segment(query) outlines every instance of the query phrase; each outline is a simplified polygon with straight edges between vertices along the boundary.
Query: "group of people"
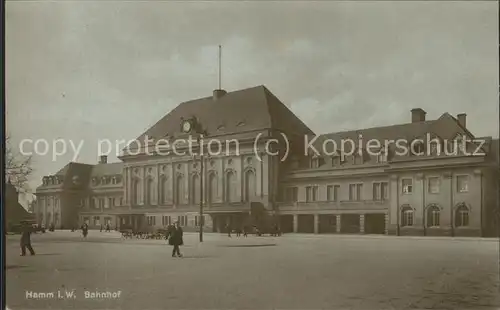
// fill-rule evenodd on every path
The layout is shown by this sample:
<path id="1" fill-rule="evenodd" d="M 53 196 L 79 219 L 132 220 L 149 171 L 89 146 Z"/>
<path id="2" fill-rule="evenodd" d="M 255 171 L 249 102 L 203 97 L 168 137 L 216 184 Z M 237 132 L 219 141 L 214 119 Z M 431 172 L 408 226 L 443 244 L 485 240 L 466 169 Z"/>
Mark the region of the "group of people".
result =
<path id="1" fill-rule="evenodd" d="M 111 228 L 109 224 L 110 223 L 106 224 L 105 228 L 105 232 L 111 232 Z M 103 225 L 101 225 L 100 228 L 100 232 L 104 231 L 103 230 Z"/>
<path id="2" fill-rule="evenodd" d="M 242 226 L 244 227 L 240 227 L 235 230 L 234 231 L 235 232 L 237 237 L 239 237 L 243 234 L 244 237 L 247 237 L 249 232 L 251 231 L 252 226 Z M 274 224 L 270 233 L 271 236 L 281 236 L 281 232 L 278 225 L 276 223 L 275 226 Z M 261 230 L 255 225 L 253 227 L 253 232 L 254 232 L 256 236 L 261 236 L 262 234 Z M 230 224 L 226 225 L 226 230 L 229 238 L 230 236 L 231 238 L 231 232 L 232 234 L 233 230 Z"/>

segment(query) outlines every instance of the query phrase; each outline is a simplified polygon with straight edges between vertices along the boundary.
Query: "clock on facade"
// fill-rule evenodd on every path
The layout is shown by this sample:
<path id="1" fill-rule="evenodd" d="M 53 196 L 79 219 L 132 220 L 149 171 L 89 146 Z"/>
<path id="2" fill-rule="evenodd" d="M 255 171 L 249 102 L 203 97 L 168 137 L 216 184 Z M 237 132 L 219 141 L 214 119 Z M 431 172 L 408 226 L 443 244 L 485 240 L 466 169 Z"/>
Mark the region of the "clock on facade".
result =
<path id="1" fill-rule="evenodd" d="M 192 127 L 192 125 L 190 121 L 189 120 L 185 120 L 184 122 L 183 120 L 182 127 L 182 131 L 185 133 L 189 133 L 191 131 Z"/>

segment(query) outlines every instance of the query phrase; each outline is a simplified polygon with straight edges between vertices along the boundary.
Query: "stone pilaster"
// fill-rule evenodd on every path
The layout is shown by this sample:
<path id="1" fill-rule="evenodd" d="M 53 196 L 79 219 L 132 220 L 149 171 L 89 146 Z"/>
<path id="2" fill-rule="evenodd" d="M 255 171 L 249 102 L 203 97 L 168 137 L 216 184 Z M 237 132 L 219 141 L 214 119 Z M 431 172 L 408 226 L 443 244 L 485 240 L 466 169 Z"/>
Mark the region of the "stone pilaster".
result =
<path id="1" fill-rule="evenodd" d="M 364 234 L 365 230 L 365 216 L 364 214 L 360 214 L 359 217 L 359 221 L 360 233 Z"/>
<path id="2" fill-rule="evenodd" d="M 317 234 L 319 233 L 319 216 L 318 214 L 314 214 L 314 233 Z"/>
<path id="3" fill-rule="evenodd" d="M 299 215 L 295 214 L 293 216 L 293 232 L 296 233 L 298 232 L 298 216 Z"/>
<path id="4" fill-rule="evenodd" d="M 384 230 L 384 234 L 387 235 L 389 234 L 389 214 L 385 214 L 384 216 L 385 226 Z"/>
<path id="5" fill-rule="evenodd" d="M 342 215 L 338 214 L 336 216 L 336 232 L 339 233 L 341 232 L 341 216 Z"/>

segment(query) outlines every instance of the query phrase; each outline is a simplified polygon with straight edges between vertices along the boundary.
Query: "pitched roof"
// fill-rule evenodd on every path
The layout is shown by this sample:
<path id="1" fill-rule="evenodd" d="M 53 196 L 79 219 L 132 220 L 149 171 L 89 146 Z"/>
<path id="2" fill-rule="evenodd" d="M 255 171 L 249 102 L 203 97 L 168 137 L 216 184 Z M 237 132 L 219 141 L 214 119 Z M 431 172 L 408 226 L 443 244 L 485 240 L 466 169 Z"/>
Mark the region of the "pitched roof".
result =
<path id="1" fill-rule="evenodd" d="M 209 136 L 218 135 L 229 135 L 242 132 L 255 131 L 265 129 L 275 129 L 285 131 L 286 133 L 313 134 L 313 132 L 278 99 L 264 85 L 230 92 L 215 100 L 212 96 L 181 103 L 149 129 L 136 139 L 142 141 L 146 136 L 156 140 L 167 136 L 174 137 L 181 135 L 181 123 L 183 119 L 195 117 Z"/>
<path id="2" fill-rule="evenodd" d="M 118 163 L 98 164 L 95 165 L 79 163 L 74 162 L 70 162 L 55 175 L 63 176 L 63 185 L 65 188 L 78 189 L 82 189 L 88 186 L 91 178 L 93 176 L 115 175 L 122 174 L 123 167 L 123 163 L 119 162 Z M 44 188 L 46 187 L 41 184 L 36 190 Z"/>
<path id="3" fill-rule="evenodd" d="M 116 162 L 118 163 L 114 163 L 98 164 L 93 166 L 92 169 L 91 176 L 100 176 L 115 175 L 122 174 L 123 170 L 123 163 L 121 162 Z"/>

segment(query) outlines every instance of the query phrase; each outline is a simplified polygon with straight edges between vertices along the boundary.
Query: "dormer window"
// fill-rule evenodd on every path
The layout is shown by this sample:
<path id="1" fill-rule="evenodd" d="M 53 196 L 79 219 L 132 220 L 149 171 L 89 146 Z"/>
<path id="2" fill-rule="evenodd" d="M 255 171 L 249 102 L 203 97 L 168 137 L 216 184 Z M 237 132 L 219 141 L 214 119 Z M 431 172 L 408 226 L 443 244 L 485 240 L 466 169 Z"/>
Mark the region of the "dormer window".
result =
<path id="1" fill-rule="evenodd" d="M 315 168 L 319 168 L 320 164 L 320 159 L 318 157 L 315 157 L 311 158 L 311 160 L 310 167 L 314 169 Z"/>
<path id="2" fill-rule="evenodd" d="M 387 154 L 387 150 L 385 149 L 381 149 L 377 155 L 377 162 L 380 163 L 386 163 L 388 158 Z"/>
<path id="3" fill-rule="evenodd" d="M 360 152 L 355 152 L 352 156 L 352 163 L 355 165 L 363 164 L 363 158 L 361 154 L 358 153 Z"/>
<path id="4" fill-rule="evenodd" d="M 453 143 L 450 145 L 452 145 L 452 149 L 450 153 L 456 155 L 462 155 L 466 154 L 466 139 L 465 135 L 459 134 L 457 134 L 455 138 Z"/>
<path id="5" fill-rule="evenodd" d="M 425 151 L 424 145 L 422 141 L 413 141 L 410 145 L 410 154 L 414 156 L 419 156 L 424 155 L 424 149 Z"/>
<path id="6" fill-rule="evenodd" d="M 335 167 L 339 167 L 341 164 L 341 160 L 340 156 L 336 155 L 335 154 L 332 158 L 332 166 Z"/>
<path id="7" fill-rule="evenodd" d="M 433 156 L 438 156 L 440 153 L 441 149 L 441 145 L 437 143 L 433 142 L 431 143 L 430 144 L 430 155 Z"/>

